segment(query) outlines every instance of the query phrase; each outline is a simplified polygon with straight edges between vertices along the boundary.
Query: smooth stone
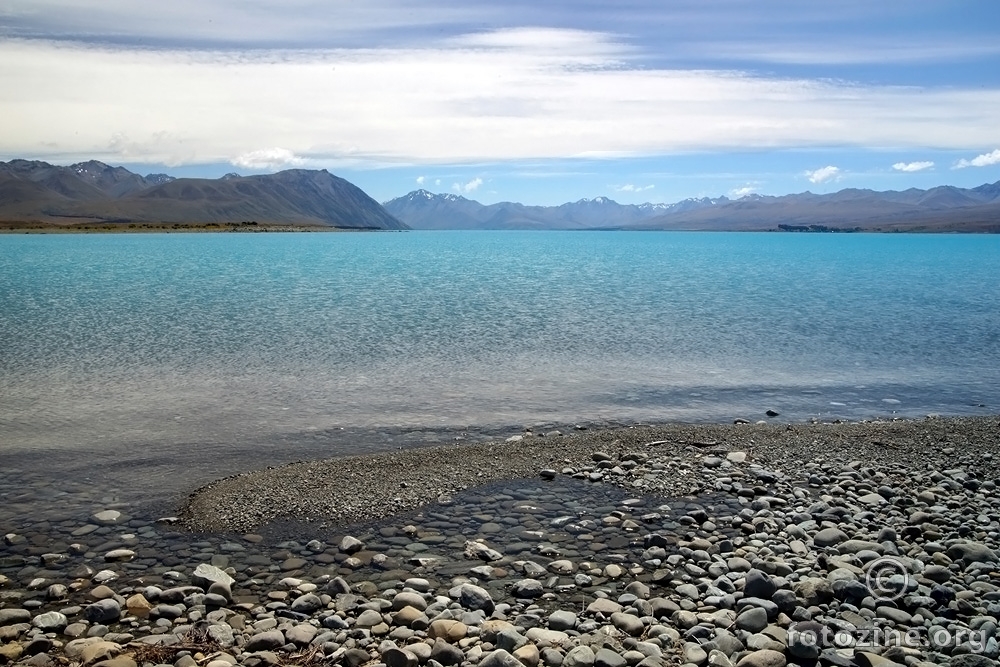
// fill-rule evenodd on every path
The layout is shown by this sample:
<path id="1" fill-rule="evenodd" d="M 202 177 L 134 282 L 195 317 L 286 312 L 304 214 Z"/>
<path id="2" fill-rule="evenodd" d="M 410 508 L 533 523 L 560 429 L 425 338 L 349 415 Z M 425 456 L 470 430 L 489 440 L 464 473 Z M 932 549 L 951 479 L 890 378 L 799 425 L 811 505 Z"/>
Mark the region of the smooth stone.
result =
<path id="1" fill-rule="evenodd" d="M 450 591 L 450 596 L 458 601 L 464 608 L 472 610 L 481 610 L 488 615 L 493 613 L 495 606 L 493 599 L 487 591 L 481 587 L 471 584 L 466 583 L 456 587 Z"/>
<path id="2" fill-rule="evenodd" d="M 285 645 L 286 641 L 284 634 L 282 631 L 276 629 L 259 633 L 251 636 L 244 647 L 244 651 L 249 652 L 268 651 L 273 650 Z"/>
<path id="3" fill-rule="evenodd" d="M 479 636 L 484 640 L 490 642 L 495 642 L 498 635 L 506 629 L 513 629 L 514 625 L 510 622 L 498 619 L 488 619 L 479 625 Z"/>
<path id="4" fill-rule="evenodd" d="M 133 560 L 135 556 L 135 552 L 129 549 L 116 549 L 106 553 L 103 559 L 107 562 L 125 562 Z"/>
<path id="5" fill-rule="evenodd" d="M 796 623 L 787 634 L 787 650 L 792 656 L 805 660 L 816 660 L 821 654 L 824 637 L 824 627 L 821 623 L 811 622 Z"/>
<path id="6" fill-rule="evenodd" d="M 517 598 L 526 598 L 531 599 L 540 597 L 544 594 L 544 590 L 542 583 L 534 579 L 523 579 L 514 583 L 511 588 L 511 595 Z"/>
<path id="7" fill-rule="evenodd" d="M 11 625 L 21 623 L 29 623 L 31 620 L 31 611 L 24 609 L 10 608 L 8 609 L 0 609 L 0 626 Z"/>
<path id="8" fill-rule="evenodd" d="M 562 667 L 593 667 L 596 660 L 596 656 L 593 650 L 589 646 L 581 645 L 573 648 L 563 657 Z"/>
<path id="9" fill-rule="evenodd" d="M 279 567 L 282 572 L 289 572 L 302 569 L 309 565 L 307 560 L 301 558 L 293 557 L 287 559 L 281 563 Z"/>
<path id="10" fill-rule="evenodd" d="M 873 653 L 862 651 L 857 651 L 854 656 L 855 663 L 861 667 L 897 667 L 901 664 L 881 656 Z"/>
<path id="11" fill-rule="evenodd" d="M 577 615 L 571 611 L 563 610 L 558 610 L 550 614 L 547 621 L 549 629 L 559 631 L 571 630 L 576 626 L 577 620 Z"/>
<path id="12" fill-rule="evenodd" d="M 593 614 L 600 613 L 606 616 L 608 616 L 613 613 L 620 612 L 623 606 L 607 598 L 599 598 L 589 604 L 586 610 L 588 613 Z"/>
<path id="13" fill-rule="evenodd" d="M 441 638 L 452 643 L 457 642 L 466 637 L 468 633 L 468 626 L 460 621 L 449 619 L 436 619 L 430 623 L 427 632 L 428 636 L 432 639 Z"/>
<path id="14" fill-rule="evenodd" d="M 946 583 L 951 579 L 952 573 L 948 567 L 941 565 L 929 565 L 923 570 L 922 575 L 927 579 L 936 583 Z"/>
<path id="15" fill-rule="evenodd" d="M 362 628 L 371 628 L 383 622 L 383 618 L 381 613 L 372 609 L 366 609 L 359 614 L 355 620 L 355 625 Z"/>
<path id="16" fill-rule="evenodd" d="M 307 623 L 301 623 L 286 630 L 285 635 L 287 641 L 301 645 L 307 645 L 311 643 L 318 633 L 318 629 L 314 626 Z"/>
<path id="17" fill-rule="evenodd" d="M 905 611 L 892 607 L 884 606 L 876 608 L 876 616 L 881 618 L 890 620 L 897 625 L 907 625 L 911 623 L 913 618 L 910 614 Z"/>
<path id="18" fill-rule="evenodd" d="M 123 517 L 122 513 L 116 510 L 106 510 L 104 511 L 98 512 L 92 515 L 92 518 L 99 523 L 106 525 L 117 524 Z"/>
<path id="19" fill-rule="evenodd" d="M 824 548 L 834 546 L 849 539 L 847 534 L 837 528 L 827 528 L 819 531 L 813 536 L 813 542 L 815 546 Z"/>
<path id="20" fill-rule="evenodd" d="M 625 667 L 627 663 L 624 657 L 613 651 L 607 648 L 600 648 L 595 655 L 595 667 Z"/>
<path id="21" fill-rule="evenodd" d="M 449 643 L 438 637 L 434 641 L 430 654 L 430 658 L 447 667 L 461 664 L 465 657 L 464 652 L 459 648 Z"/>
<path id="22" fill-rule="evenodd" d="M 39 615 L 32 619 L 32 625 L 44 632 L 61 632 L 68 624 L 68 620 L 65 614 L 55 611 L 51 611 Z"/>
<path id="23" fill-rule="evenodd" d="M 339 550 L 344 553 L 349 554 L 353 554 L 361 551 L 364 547 L 364 543 L 355 537 L 349 535 L 344 537 L 343 537 L 339 544 Z"/>
<path id="24" fill-rule="evenodd" d="M 108 641 L 98 640 L 83 646 L 79 654 L 80 659 L 85 666 L 100 660 L 109 659 L 122 652 L 122 646 L 116 643 Z"/>
<path id="25" fill-rule="evenodd" d="M 685 583 L 677 586 L 675 589 L 676 593 L 691 600 L 699 600 L 702 595 L 695 584 Z"/>
<path id="26" fill-rule="evenodd" d="M 734 665 L 724 652 L 718 649 L 714 649 L 709 652 L 707 663 L 710 667 L 734 667 Z"/>
<path id="27" fill-rule="evenodd" d="M 683 657 L 686 663 L 689 663 L 695 665 L 706 665 L 708 658 L 708 653 L 698 644 L 691 642 L 686 642 L 683 647 Z"/>
<path id="28" fill-rule="evenodd" d="M 134 615 L 141 618 L 145 618 L 154 607 L 141 593 L 137 593 L 126 599 L 126 608 L 130 614 Z"/>
<path id="29" fill-rule="evenodd" d="M 418 593 L 407 591 L 403 591 L 396 594 L 392 600 L 392 610 L 397 611 L 401 610 L 405 607 L 411 607 L 422 612 L 427 609 L 427 602 L 423 596 Z"/>
<path id="30" fill-rule="evenodd" d="M 510 628 L 502 631 L 498 633 L 494 643 L 496 647 L 512 653 L 518 648 L 526 644 L 528 640 L 514 629 Z"/>
<path id="31" fill-rule="evenodd" d="M 536 667 L 540 660 L 540 652 L 538 647 L 532 644 L 527 644 L 513 651 L 513 655 L 519 662 L 527 667 Z"/>
<path id="32" fill-rule="evenodd" d="M 121 615 L 121 608 L 118 602 L 111 598 L 95 601 L 83 609 L 83 615 L 86 620 L 93 624 L 105 624 L 118 621 Z"/>
<path id="33" fill-rule="evenodd" d="M 774 650 L 765 649 L 752 652 L 748 654 L 738 661 L 737 667 L 785 667 L 787 661 L 784 654 Z"/>
<path id="34" fill-rule="evenodd" d="M 417 656 L 413 652 L 393 646 L 389 648 L 381 653 L 382 662 L 388 667 L 416 667 L 419 661 Z"/>
<path id="35" fill-rule="evenodd" d="M 405 626 L 418 631 L 426 630 L 430 624 L 430 620 L 425 613 L 413 607 L 408 606 L 393 614 L 393 620 L 395 624 Z"/>
<path id="36" fill-rule="evenodd" d="M 501 649 L 497 649 L 483 657 L 479 663 L 479 667 L 523 667 L 522 663 L 515 657 L 505 650 Z"/>
<path id="37" fill-rule="evenodd" d="M 996 553 L 985 545 L 974 542 L 961 542 L 949 546 L 947 550 L 947 555 L 954 560 L 962 559 L 967 562 L 996 562 L 998 559 Z"/>
<path id="38" fill-rule="evenodd" d="M 765 609 L 758 607 L 752 607 L 745 610 L 738 615 L 736 619 L 736 626 L 741 629 L 753 633 L 761 632 L 768 624 L 768 616 Z"/>
<path id="39" fill-rule="evenodd" d="M 744 596 L 749 597 L 770 600 L 777 588 L 770 576 L 768 574 L 757 569 L 752 569 L 746 573 L 744 589 Z"/>
<path id="40" fill-rule="evenodd" d="M 113 658 L 94 663 L 93 667 L 137 667 L 136 661 L 130 657 L 125 655 L 120 655 Z"/>
<path id="41" fill-rule="evenodd" d="M 324 606 L 319 596 L 312 593 L 307 593 L 296 598 L 292 603 L 290 607 L 293 612 L 305 614 L 309 615 L 323 608 Z"/>
<path id="42" fill-rule="evenodd" d="M 112 598 L 115 596 L 114 591 L 109 587 L 105 585 L 99 585 L 90 591 L 90 597 L 96 600 L 102 600 Z"/>
<path id="43" fill-rule="evenodd" d="M 643 634 L 645 627 L 641 619 L 636 616 L 620 612 L 612 614 L 610 618 L 613 625 L 620 630 L 625 633 L 632 636 L 639 636 Z"/>
<path id="44" fill-rule="evenodd" d="M 851 539 L 837 545 L 838 551 L 842 554 L 857 554 L 863 551 L 872 551 L 877 554 L 881 554 L 885 552 L 885 547 L 879 543 L 865 540 Z"/>
<path id="45" fill-rule="evenodd" d="M 547 630 L 539 627 L 528 628 L 526 635 L 527 639 L 540 647 L 557 647 L 561 646 L 569 640 L 569 635 L 564 632 L 558 630 L 552 629 Z"/>
<path id="46" fill-rule="evenodd" d="M 548 564 L 549 571 L 559 574 L 571 574 L 575 572 L 576 568 L 575 564 L 569 560 L 562 559 L 560 560 L 555 560 Z"/>

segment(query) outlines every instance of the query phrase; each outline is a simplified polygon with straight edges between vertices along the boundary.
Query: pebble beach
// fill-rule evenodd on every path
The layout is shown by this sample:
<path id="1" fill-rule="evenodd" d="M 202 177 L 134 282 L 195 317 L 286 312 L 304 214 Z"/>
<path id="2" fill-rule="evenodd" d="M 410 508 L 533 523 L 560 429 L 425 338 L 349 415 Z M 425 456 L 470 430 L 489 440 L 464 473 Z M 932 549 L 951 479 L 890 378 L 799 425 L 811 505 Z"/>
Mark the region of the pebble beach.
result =
<path id="1" fill-rule="evenodd" d="M 106 502 L 54 520 L 17 512 L 4 521 L 0 557 L 0 664 L 209 667 L 280 665 L 643 667 L 674 665 L 714 667 L 994 665 L 1000 654 L 1000 416 L 824 423 L 779 423 L 776 414 L 764 424 L 528 428 L 488 442 L 440 445 L 285 465 L 233 475 L 196 490 L 171 514 L 148 517 L 125 503 Z"/>

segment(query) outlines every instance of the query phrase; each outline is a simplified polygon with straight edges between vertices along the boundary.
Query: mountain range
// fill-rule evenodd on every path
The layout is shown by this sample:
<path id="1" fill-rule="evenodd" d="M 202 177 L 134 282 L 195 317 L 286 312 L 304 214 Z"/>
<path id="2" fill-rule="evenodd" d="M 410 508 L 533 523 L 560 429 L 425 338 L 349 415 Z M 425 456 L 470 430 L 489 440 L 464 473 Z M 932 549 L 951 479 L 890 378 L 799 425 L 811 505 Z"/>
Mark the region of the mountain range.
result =
<path id="1" fill-rule="evenodd" d="M 653 204 L 623 205 L 605 197 L 581 200 L 556 206 L 532 206 L 509 202 L 486 205 L 455 194 L 434 194 L 426 190 L 417 190 L 406 195 L 383 203 L 386 209 L 414 229 L 600 229 L 638 226 L 660 216 L 691 210 L 730 201 L 724 197 L 717 199 L 691 199 L 672 204 Z"/>
<path id="2" fill-rule="evenodd" d="M 882 192 L 849 188 L 832 194 L 801 193 L 782 196 L 750 195 L 736 200 L 725 197 L 689 199 L 669 204 L 620 204 L 603 196 L 555 206 L 532 206 L 510 202 L 485 205 L 455 194 L 434 194 L 422 189 L 380 204 L 356 186 L 324 170 L 293 169 L 266 175 L 242 176 L 232 173 L 217 179 L 174 178 L 165 174 L 141 175 L 94 160 L 62 167 L 38 161 L 13 160 L 0 163 L 0 222 L 5 226 L 91 226 L 116 227 L 123 223 L 188 225 L 253 224 L 277 226 L 364 229 L 534 229 L 579 230 L 610 229 L 641 230 L 925 231 L 1000 232 L 1000 182 L 967 189 L 950 186 Z"/>
<path id="3" fill-rule="evenodd" d="M 882 192 L 848 188 L 835 193 L 820 195 L 809 192 L 780 196 L 751 195 L 734 200 L 726 197 L 690 199 L 671 204 L 624 205 L 603 197 L 546 207 L 505 202 L 487 205 L 453 194 L 434 194 L 422 189 L 383 203 L 390 213 L 414 229 L 596 229 L 736 231 L 935 231 L 1000 232 L 1000 182 L 969 189 L 941 186 L 926 190 L 916 189 Z"/>
<path id="4" fill-rule="evenodd" d="M 251 222 L 265 225 L 381 229 L 406 229 L 404 225 L 358 187 L 325 171 L 293 169 L 267 175 L 247 176 L 229 174 L 219 179 L 175 178 L 162 174 L 139 175 L 121 167 L 112 167 L 96 160 L 65 166 L 57 166 L 38 161 L 13 160 L 0 163 L 0 221 L 57 225 L 144 223 L 192 225 Z"/>

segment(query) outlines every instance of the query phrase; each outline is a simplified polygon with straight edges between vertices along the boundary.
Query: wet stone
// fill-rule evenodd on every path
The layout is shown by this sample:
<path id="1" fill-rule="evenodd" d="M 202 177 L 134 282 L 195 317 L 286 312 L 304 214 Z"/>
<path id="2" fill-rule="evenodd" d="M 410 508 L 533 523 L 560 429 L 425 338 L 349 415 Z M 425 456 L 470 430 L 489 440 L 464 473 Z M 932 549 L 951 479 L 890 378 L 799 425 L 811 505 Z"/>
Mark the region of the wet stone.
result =
<path id="1" fill-rule="evenodd" d="M 983 447 L 957 447 L 946 462 L 928 445 L 931 467 L 909 468 L 912 450 L 870 444 L 890 436 L 847 437 L 852 457 L 825 453 L 840 437 L 839 425 L 826 425 L 838 438 L 817 435 L 795 439 L 792 460 L 763 444 L 759 434 L 742 441 L 738 426 L 723 437 L 678 439 L 699 445 L 660 444 L 629 458 L 642 442 L 600 443 L 581 460 L 563 461 L 562 451 L 539 463 L 561 472 L 549 480 L 537 479 L 538 465 L 527 479 L 458 492 L 396 520 L 345 526 L 313 522 L 282 538 L 268 533 L 257 541 L 214 535 L 173 534 L 169 525 L 137 522 L 99 527 L 78 539 L 67 536 L 111 501 L 100 500 L 52 529 L 58 541 L 16 523 L 9 530 L 26 538 L 10 548 L 21 561 L 2 561 L 0 612 L 25 607 L 30 621 L 0 625 L 1 643 L 42 648 L 41 629 L 30 622 L 59 612 L 73 622 L 51 643 L 51 658 L 61 658 L 71 637 L 111 638 L 116 643 L 179 642 L 188 628 L 200 628 L 249 667 L 277 664 L 291 654 L 316 647 L 332 664 L 361 664 L 385 659 L 392 645 L 421 664 L 475 664 L 502 649 L 520 665 L 572 663 L 647 667 L 680 660 L 687 642 L 695 665 L 771 667 L 816 660 L 827 667 L 845 667 L 845 656 L 804 650 L 787 627 L 814 617 L 823 625 L 876 623 L 901 629 L 984 627 L 995 636 L 1000 607 L 994 574 L 1000 507 L 989 485 L 1000 476 Z M 912 591 L 893 605 L 867 599 L 864 567 L 883 553 L 925 563 L 911 568 Z M 949 646 L 922 654 L 887 649 L 880 658 L 914 667 L 922 660 L 953 664 L 967 647 Z M 502 529 L 485 539 L 500 559 L 466 558 L 468 540 L 491 522 Z M 96 597 L 125 604 L 127 619 L 84 622 Z M 216 593 L 193 573 L 202 564 L 225 570 L 234 582 Z M 256 635 L 281 633 L 281 645 L 248 652 L 247 645 Z M 104 554 L 122 548 L 135 552 L 133 560 L 103 563 Z M 350 554 L 340 548 L 344 529 L 365 546 Z M 671 488 L 684 481 L 684 493 L 659 498 L 644 491 Z M 739 462 L 722 453 L 729 447 L 753 453 Z M 101 591 L 93 571 L 104 566 L 107 578 Z M 952 433 L 936 426 L 929 443 Z M 929 503 L 916 497 L 923 489 L 934 489 Z M 609 457 L 595 462 L 588 454 L 599 449 Z M 710 457 L 725 459 L 715 468 L 702 465 Z M 872 493 L 888 502 L 861 502 Z M 421 486 L 413 480 L 399 495 Z M 599 483 L 582 481 L 595 472 Z"/>

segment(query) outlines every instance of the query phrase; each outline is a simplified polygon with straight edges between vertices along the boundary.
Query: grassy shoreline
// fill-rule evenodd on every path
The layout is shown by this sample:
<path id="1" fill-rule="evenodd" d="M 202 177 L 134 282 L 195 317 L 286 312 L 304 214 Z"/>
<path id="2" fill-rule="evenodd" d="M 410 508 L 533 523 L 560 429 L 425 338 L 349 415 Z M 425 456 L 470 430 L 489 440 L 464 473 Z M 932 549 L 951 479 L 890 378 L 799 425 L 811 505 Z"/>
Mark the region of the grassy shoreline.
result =
<path id="1" fill-rule="evenodd" d="M 279 224 L 260 223 L 251 221 L 227 223 L 148 223 L 100 222 L 63 225 L 53 223 L 33 222 L 0 222 L 0 234 L 94 234 L 137 233 L 273 233 L 387 231 L 396 230 L 379 230 L 356 227 L 345 227 L 313 225 Z"/>

